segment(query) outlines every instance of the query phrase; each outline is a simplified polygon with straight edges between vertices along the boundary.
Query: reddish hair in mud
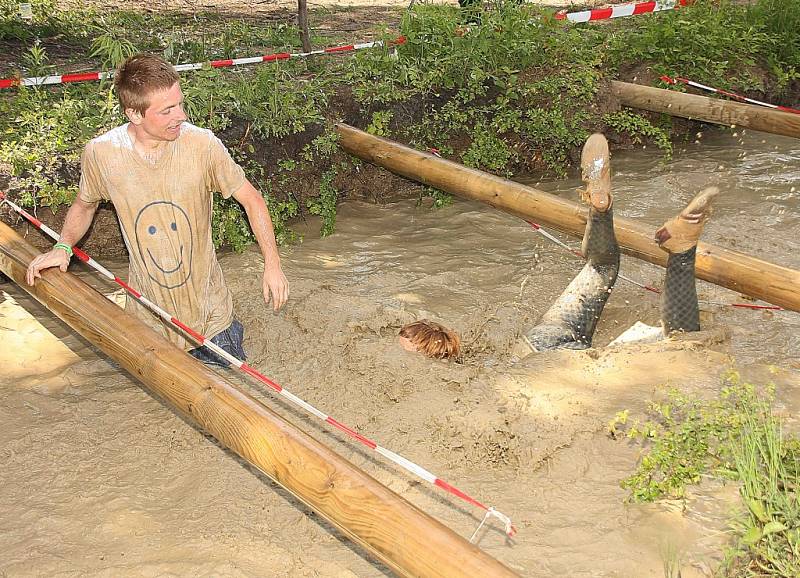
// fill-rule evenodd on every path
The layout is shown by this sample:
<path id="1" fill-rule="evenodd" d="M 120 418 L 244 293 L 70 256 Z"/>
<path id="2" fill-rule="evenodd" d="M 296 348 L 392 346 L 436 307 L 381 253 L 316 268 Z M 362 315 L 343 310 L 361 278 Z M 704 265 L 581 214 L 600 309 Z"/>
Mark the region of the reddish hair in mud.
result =
<path id="1" fill-rule="evenodd" d="M 179 82 L 179 77 L 171 64 L 157 56 L 146 54 L 137 54 L 126 59 L 118 68 L 114 77 L 114 86 L 123 110 L 131 109 L 143 115 L 150 105 L 150 98 L 153 93 L 170 89 L 175 83 Z"/>
<path id="2" fill-rule="evenodd" d="M 435 359 L 456 358 L 460 355 L 460 338 L 455 332 L 437 323 L 424 319 L 403 326 L 400 330 L 399 335 L 409 340 L 416 348 L 418 352 Z"/>

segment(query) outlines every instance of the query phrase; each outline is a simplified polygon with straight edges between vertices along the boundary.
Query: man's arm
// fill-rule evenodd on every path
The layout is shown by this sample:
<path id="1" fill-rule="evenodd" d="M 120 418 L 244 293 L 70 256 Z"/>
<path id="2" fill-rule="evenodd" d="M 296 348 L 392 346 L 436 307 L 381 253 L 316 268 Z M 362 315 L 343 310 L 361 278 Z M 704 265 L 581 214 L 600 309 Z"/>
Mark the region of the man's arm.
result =
<path id="1" fill-rule="evenodd" d="M 93 219 L 99 203 L 89 203 L 77 197 L 71 206 L 66 216 L 59 241 L 72 247 L 85 235 Z M 61 271 L 66 272 L 70 259 L 66 251 L 55 248 L 48 252 L 41 254 L 32 260 L 27 271 L 26 280 L 29 285 L 33 285 L 35 278 L 41 278 L 40 271 L 53 267 L 59 267 Z"/>
<path id="2" fill-rule="evenodd" d="M 264 273 L 262 285 L 264 298 L 267 303 L 272 295 L 273 308 L 276 312 L 285 304 L 289 297 L 288 283 L 282 271 L 272 222 L 265 202 L 261 193 L 247 179 L 241 188 L 232 195 L 245 209 L 248 219 L 264 258 Z"/>

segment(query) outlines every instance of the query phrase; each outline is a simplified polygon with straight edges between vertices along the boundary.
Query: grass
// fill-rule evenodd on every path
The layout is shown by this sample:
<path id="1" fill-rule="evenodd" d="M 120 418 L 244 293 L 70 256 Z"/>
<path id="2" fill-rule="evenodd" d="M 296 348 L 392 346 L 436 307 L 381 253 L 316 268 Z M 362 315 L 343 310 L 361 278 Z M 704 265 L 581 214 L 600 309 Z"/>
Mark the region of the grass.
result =
<path id="1" fill-rule="evenodd" d="M 770 414 L 764 405 L 747 415 L 743 425 L 743 433 L 732 448 L 737 476 L 741 483 L 740 493 L 748 512 L 735 521 L 734 528 L 739 542 L 728 551 L 722 572 L 729 576 L 800 576 L 800 440 L 785 436 L 780 421 Z"/>
<path id="2" fill-rule="evenodd" d="M 797 82 L 800 0 L 760 0 L 751 6 L 697 0 L 690 8 L 599 25 L 569 25 L 552 19 L 548 12 L 518 3 L 501 3 L 479 12 L 479 23 L 473 23 L 456 7 L 421 3 L 404 14 L 400 32 L 408 38 L 404 46 L 365 51 L 341 58 L 280 62 L 229 70 L 207 69 L 185 75 L 182 81 L 191 121 L 218 133 L 268 199 L 280 240 L 291 241 L 290 221 L 306 211 L 323 216 L 321 234 L 334 230 L 336 204 L 350 161 L 337 149 L 332 124 L 343 116 L 342 106 L 358 108 L 366 130 L 424 149 L 435 148 L 458 162 L 502 175 L 534 170 L 563 175 L 583 141 L 592 131 L 605 131 L 626 142 L 657 145 L 665 156 L 671 154 L 670 125 L 638 113 L 602 110 L 597 104 L 605 82 L 620 69 L 649 66 L 652 74 L 680 74 L 724 88 L 789 90 Z M 16 0 L 0 0 L 0 39 L 24 48 L 19 61 L 22 75 L 45 74 L 55 69 L 47 47 L 68 46 L 72 57 L 94 67 L 109 67 L 138 49 L 158 52 L 174 62 L 201 61 L 297 48 L 300 42 L 295 28 L 285 23 L 259 27 L 242 19 L 228 20 L 214 14 L 138 14 L 126 11 L 59 10 L 53 0 L 34 0 L 35 23 L 24 26 L 16 16 Z M 78 180 L 80 150 L 87 140 L 124 121 L 107 82 L 81 85 L 22 89 L 0 95 L 0 164 L 13 174 L 9 190 L 23 206 L 56 208 L 73 200 Z M 240 249 L 253 239 L 234 201 L 215 203 L 214 243 Z M 447 196 L 433 191 L 435 207 L 447 203 Z M 317 46 L 337 42 L 317 36 L 312 39 Z"/>
<path id="3" fill-rule="evenodd" d="M 800 440 L 785 433 L 781 421 L 773 415 L 774 393 L 770 387 L 760 388 L 741 381 L 737 374 L 731 372 L 718 398 L 708 400 L 686 396 L 673 391 L 665 402 L 650 404 L 651 420 L 630 422 L 629 412 L 620 412 L 608 427 L 614 438 L 623 436 L 643 441 L 650 448 L 640 461 L 636 472 L 622 482 L 633 501 L 653 501 L 660 498 L 684 498 L 687 485 L 699 483 L 704 475 L 737 482 L 743 506 L 741 515 L 732 521 L 732 543 L 718 572 L 722 577 L 800 576 Z"/>

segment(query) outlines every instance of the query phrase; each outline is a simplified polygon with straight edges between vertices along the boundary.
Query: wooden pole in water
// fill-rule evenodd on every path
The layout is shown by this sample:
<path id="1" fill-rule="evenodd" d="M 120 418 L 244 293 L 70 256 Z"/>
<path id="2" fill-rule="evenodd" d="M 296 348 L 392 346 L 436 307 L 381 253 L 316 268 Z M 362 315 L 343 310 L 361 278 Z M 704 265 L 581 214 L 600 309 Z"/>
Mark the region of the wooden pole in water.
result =
<path id="1" fill-rule="evenodd" d="M 8 276 L 84 337 L 115 360 L 148 389 L 185 417 L 197 424 L 223 444 L 263 472 L 399 574 L 406 576 L 516 576 L 509 569 L 363 472 L 179 349 L 71 274 L 49 268 L 32 288 L 24 282 L 28 263 L 39 253 L 8 226 L 0 222 L 0 270 Z"/>
<path id="2" fill-rule="evenodd" d="M 345 124 L 337 124 L 340 145 L 348 152 L 367 161 L 386 168 L 400 175 L 465 198 L 482 201 L 498 209 L 526 219 L 532 219 L 574 235 L 582 236 L 587 222 L 587 207 L 554 196 L 545 192 L 446 160 L 364 132 Z M 704 280 L 795 311 L 800 311 L 800 272 L 721 247 L 702 242 L 697 245 L 696 276 Z M 619 245 L 624 252 L 637 258 L 666 267 L 667 253 L 658 247 L 653 238 L 656 227 L 615 216 L 615 231 Z"/>
<path id="3" fill-rule="evenodd" d="M 617 81 L 612 81 L 611 86 L 612 93 L 617 97 L 622 105 L 717 124 L 740 127 L 792 137 L 800 138 L 800 115 L 759 106 L 669 90 Z"/>

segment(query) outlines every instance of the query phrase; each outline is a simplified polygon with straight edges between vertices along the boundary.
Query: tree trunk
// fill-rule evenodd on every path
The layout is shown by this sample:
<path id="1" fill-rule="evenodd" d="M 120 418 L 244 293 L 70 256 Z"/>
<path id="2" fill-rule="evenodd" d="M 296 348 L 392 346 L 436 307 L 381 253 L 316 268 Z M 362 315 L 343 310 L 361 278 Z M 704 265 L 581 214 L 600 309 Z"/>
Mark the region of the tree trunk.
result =
<path id="1" fill-rule="evenodd" d="M 300 36 L 302 44 L 302 48 L 304 52 L 311 52 L 312 50 L 309 33 L 308 20 L 307 0 L 298 0 L 298 25 L 300 32 Z"/>
<path id="2" fill-rule="evenodd" d="M 617 81 L 612 81 L 612 92 L 619 100 L 622 105 L 717 124 L 740 127 L 792 137 L 800 138 L 800 115 L 772 109 L 765 107 L 713 98 Z"/>

